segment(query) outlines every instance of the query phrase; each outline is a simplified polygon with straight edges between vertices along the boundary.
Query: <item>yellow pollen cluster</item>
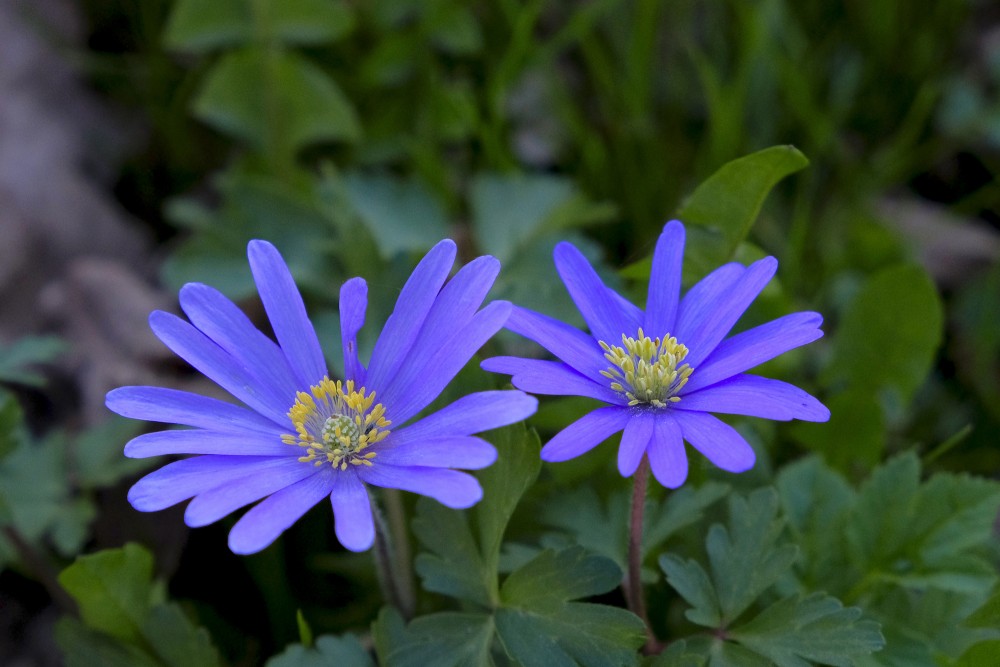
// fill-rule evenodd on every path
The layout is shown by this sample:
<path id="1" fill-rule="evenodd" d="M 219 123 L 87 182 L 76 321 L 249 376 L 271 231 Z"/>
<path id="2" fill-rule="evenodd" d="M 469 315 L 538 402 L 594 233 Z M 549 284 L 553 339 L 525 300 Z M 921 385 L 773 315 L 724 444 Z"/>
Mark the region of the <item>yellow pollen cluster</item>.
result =
<path id="1" fill-rule="evenodd" d="M 364 386 L 355 390 L 355 382 L 332 381 L 326 377 L 318 384 L 310 387 L 310 392 L 298 392 L 295 403 L 287 413 L 297 433 L 282 435 L 284 444 L 303 446 L 307 452 L 299 461 L 312 462 L 318 467 L 326 463 L 346 471 L 349 465 L 371 466 L 377 452 L 364 450 L 389 436 L 391 422 L 385 419 L 385 407 L 381 404 L 375 404 L 375 392 L 366 395 Z"/>
<path id="2" fill-rule="evenodd" d="M 646 404 L 661 408 L 681 399 L 676 394 L 685 385 L 693 370 L 688 364 L 678 365 L 688 355 L 688 348 L 669 335 L 663 338 L 649 339 L 639 327 L 637 339 L 622 335 L 622 346 L 612 346 L 603 341 L 598 341 L 605 352 L 605 358 L 614 365 L 600 373 L 611 380 L 612 390 L 625 394 L 630 406 Z"/>

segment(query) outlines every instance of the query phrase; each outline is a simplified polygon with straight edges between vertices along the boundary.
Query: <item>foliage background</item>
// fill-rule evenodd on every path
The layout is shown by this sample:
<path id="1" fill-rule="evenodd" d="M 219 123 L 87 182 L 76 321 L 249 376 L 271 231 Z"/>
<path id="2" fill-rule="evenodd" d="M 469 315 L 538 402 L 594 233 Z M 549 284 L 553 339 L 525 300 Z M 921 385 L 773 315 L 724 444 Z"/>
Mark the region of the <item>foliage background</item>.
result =
<path id="1" fill-rule="evenodd" d="M 689 282 L 731 255 L 745 262 L 766 252 L 779 258 L 780 272 L 741 327 L 801 308 L 825 313 L 827 337 L 768 365 L 767 372 L 816 392 L 834 412 L 828 425 L 735 421 L 762 455 L 754 472 L 734 478 L 694 465 L 690 498 L 653 500 L 665 517 L 684 508 L 685 523 L 665 532 L 647 560 L 654 621 L 677 637 L 696 631 L 676 585 L 686 557 L 701 561 L 709 524 L 738 520 L 718 483 L 744 495 L 773 483 L 775 511 L 783 542 L 797 544 L 796 581 L 777 581 L 758 605 L 793 591 L 825 591 L 880 621 L 889 646 L 871 664 L 950 664 L 980 640 L 996 640 L 996 618 L 979 622 L 985 629 L 953 630 L 982 603 L 996 581 L 995 485 L 965 477 L 996 478 L 1000 419 L 1000 238 L 1000 34 L 996 8 L 985 2 L 746 2 L 381 0 L 363 3 L 323 0 L 0 2 L 0 377 L 4 388 L 0 413 L 0 664 L 62 664 L 50 644 L 59 612 L 73 605 L 54 576 L 77 555 L 138 541 L 151 550 L 160 587 L 158 615 L 205 626 L 228 664 L 257 665 L 300 638 L 299 608 L 316 633 L 366 632 L 382 604 L 368 559 L 337 550 L 326 511 L 316 510 L 262 555 L 238 559 L 224 548 L 227 523 L 188 532 L 177 510 L 144 516 L 127 507 L 124 490 L 151 463 L 123 460 L 120 446 L 143 425 L 112 420 L 103 408 L 103 393 L 120 384 L 154 384 L 213 391 L 151 338 L 144 317 L 154 307 L 175 308 L 176 287 L 192 279 L 216 285 L 261 320 L 243 253 L 249 238 L 274 240 L 293 267 L 328 349 L 336 344 L 336 293 L 343 279 L 362 274 L 372 287 L 370 323 L 382 323 L 416 258 L 444 235 L 458 239 L 464 259 L 488 251 L 505 265 L 494 295 L 564 318 L 576 317 L 550 262 L 556 240 L 573 239 L 619 288 L 642 295 L 644 262 L 665 219 L 678 214 L 695 229 L 687 270 Z M 543 547 L 575 544 L 622 563 L 616 539 L 586 526 L 613 526 L 628 486 L 613 469 L 613 447 L 607 444 L 578 462 L 544 467 L 512 519 L 500 570 L 510 572 Z M 533 423 L 543 438 L 587 408 L 579 400 L 546 401 Z M 452 388 L 454 395 L 497 382 L 472 366 Z M 620 591 L 598 585 L 579 594 L 620 606 Z M 422 602 L 425 613 L 455 608 L 454 603 L 433 595 Z M 493 349 L 532 350 L 512 336 L 495 340 Z M 594 514 L 577 524 L 560 507 L 581 507 Z M 415 550 L 434 549 L 416 522 Z M 424 520 L 436 509 L 408 504 Z M 658 568 L 659 551 L 679 554 Z"/>

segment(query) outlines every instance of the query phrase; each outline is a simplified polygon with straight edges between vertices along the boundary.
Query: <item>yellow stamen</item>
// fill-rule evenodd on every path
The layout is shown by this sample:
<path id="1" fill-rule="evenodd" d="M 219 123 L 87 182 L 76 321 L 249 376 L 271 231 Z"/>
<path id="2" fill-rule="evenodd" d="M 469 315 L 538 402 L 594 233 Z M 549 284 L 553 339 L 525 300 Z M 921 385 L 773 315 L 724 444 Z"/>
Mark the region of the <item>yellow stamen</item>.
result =
<path id="1" fill-rule="evenodd" d="M 610 386 L 614 391 L 624 394 L 631 406 L 647 404 L 657 408 L 662 408 L 681 399 L 676 395 L 687 382 L 693 370 L 688 364 L 679 365 L 688 354 L 688 348 L 669 335 L 662 338 L 650 339 L 639 327 L 637 339 L 622 334 L 622 346 L 610 345 L 603 341 L 599 341 L 607 359 L 613 366 L 600 373 L 611 380 Z"/>
<path id="2" fill-rule="evenodd" d="M 298 460 L 302 462 L 311 462 L 318 467 L 329 463 L 334 469 L 347 470 L 349 466 L 371 466 L 377 452 L 364 450 L 388 437 L 391 422 L 385 418 L 385 406 L 375 403 L 375 392 L 367 393 L 363 386 L 355 390 L 355 383 L 350 380 L 344 383 L 324 377 L 317 385 L 311 386 L 309 392 L 297 392 L 295 402 L 287 413 L 297 435 L 283 434 L 282 443 L 304 447 L 307 453 Z"/>

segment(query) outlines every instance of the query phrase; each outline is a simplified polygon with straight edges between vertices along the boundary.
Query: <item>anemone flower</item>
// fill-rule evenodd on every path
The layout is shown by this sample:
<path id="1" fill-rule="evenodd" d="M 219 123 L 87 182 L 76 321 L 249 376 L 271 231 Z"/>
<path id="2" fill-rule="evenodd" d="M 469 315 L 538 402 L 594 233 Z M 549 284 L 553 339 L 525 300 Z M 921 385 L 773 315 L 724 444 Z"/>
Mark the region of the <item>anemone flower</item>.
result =
<path id="1" fill-rule="evenodd" d="M 722 470 L 743 472 L 754 466 L 755 452 L 737 431 L 709 413 L 718 413 L 786 420 L 827 421 L 830 413 L 818 400 L 793 385 L 744 372 L 789 350 L 822 337 L 820 314 L 811 312 L 794 313 L 727 338 L 727 334 L 773 276 L 778 264 L 771 256 L 747 266 L 732 262 L 715 270 L 680 297 L 685 227 L 677 220 L 666 224 L 655 247 L 645 312 L 606 286 L 585 258 L 573 245 L 563 241 L 554 250 L 555 265 L 568 291 L 590 329 L 590 334 L 541 314 L 515 306 L 505 327 L 545 347 L 561 361 L 500 357 L 484 360 L 483 369 L 511 375 L 514 387 L 536 394 L 573 395 L 595 398 L 606 403 L 559 432 L 544 447 L 540 456 L 547 461 L 564 461 L 581 455 L 622 430 L 617 466 L 624 477 L 633 475 L 646 455 L 655 478 L 666 487 L 676 488 L 686 480 L 688 469 L 684 440 Z"/>
<path id="2" fill-rule="evenodd" d="M 277 342 L 257 330 L 240 310 L 217 290 L 197 282 L 182 287 L 179 302 L 189 321 L 159 310 L 150 315 L 151 330 L 174 352 L 245 405 L 160 387 L 122 387 L 107 394 L 108 408 L 127 417 L 194 427 L 149 433 L 131 440 L 124 449 L 128 457 L 188 454 L 196 456 L 172 462 L 139 480 L 127 494 L 132 506 L 141 511 L 157 511 L 191 498 L 184 517 L 191 527 L 205 526 L 246 505 L 260 501 L 238 520 L 228 536 L 231 550 L 244 555 L 262 550 L 323 498 L 331 499 L 337 538 L 348 550 L 368 550 L 375 538 L 371 503 L 366 485 L 399 489 L 427 495 L 454 509 L 472 506 L 483 494 L 476 478 L 453 468 L 478 469 L 492 464 L 497 451 L 475 433 L 516 422 L 535 412 L 536 400 L 518 391 L 489 391 L 470 394 L 427 416 L 406 424 L 433 401 L 470 358 L 505 323 L 512 306 L 506 302 L 493 302 L 479 310 L 500 269 L 496 259 L 482 256 L 467 265 L 445 284 L 456 257 L 455 243 L 443 240 L 423 258 L 405 285 L 365 368 L 358 356 L 357 335 L 364 323 L 368 286 L 360 277 L 347 281 L 340 290 L 340 318 L 345 379 L 332 381 L 316 334 L 288 269 L 274 245 L 256 239 L 247 246 L 251 271 Z"/>

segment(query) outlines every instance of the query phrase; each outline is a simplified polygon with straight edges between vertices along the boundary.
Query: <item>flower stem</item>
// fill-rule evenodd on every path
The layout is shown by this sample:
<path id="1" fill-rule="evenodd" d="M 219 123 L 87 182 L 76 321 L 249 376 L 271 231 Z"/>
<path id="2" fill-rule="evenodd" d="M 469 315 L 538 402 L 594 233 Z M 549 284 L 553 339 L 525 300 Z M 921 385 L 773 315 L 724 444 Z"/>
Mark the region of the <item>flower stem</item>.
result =
<path id="1" fill-rule="evenodd" d="M 388 529 L 388 525 L 377 504 L 373 502 L 372 509 L 375 527 L 375 541 L 373 553 L 377 570 L 377 577 L 385 600 L 397 609 L 405 619 L 409 620 L 413 614 L 413 600 L 412 595 L 408 597 L 403 591 L 400 585 L 400 578 L 397 571 L 391 534 Z"/>
<path id="2" fill-rule="evenodd" d="M 650 655 L 658 653 L 662 650 L 662 645 L 653 632 L 647 612 L 641 577 L 643 520 L 649 471 L 648 457 L 644 456 L 633 478 L 634 482 L 630 518 L 630 526 L 628 550 L 628 568 L 625 595 L 628 608 L 642 620 L 645 626 L 647 637 L 643 650 L 643 654 Z"/>
<path id="3" fill-rule="evenodd" d="M 397 577 L 397 584 L 400 595 L 403 615 L 408 618 L 413 614 L 415 607 L 415 585 L 412 566 L 411 551 L 405 512 L 400 491 L 396 489 L 384 489 L 384 495 L 388 525 L 392 538 L 394 549 L 393 570 Z"/>

